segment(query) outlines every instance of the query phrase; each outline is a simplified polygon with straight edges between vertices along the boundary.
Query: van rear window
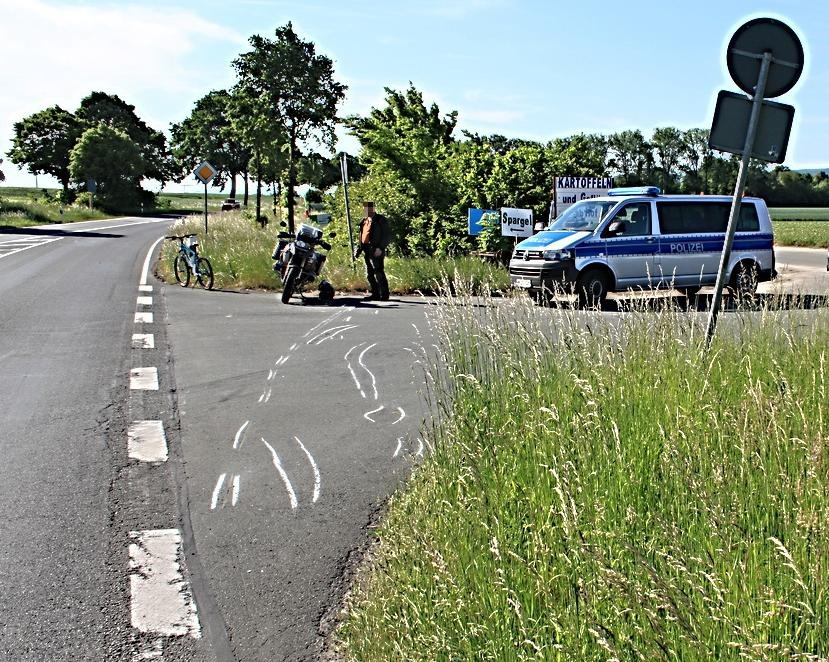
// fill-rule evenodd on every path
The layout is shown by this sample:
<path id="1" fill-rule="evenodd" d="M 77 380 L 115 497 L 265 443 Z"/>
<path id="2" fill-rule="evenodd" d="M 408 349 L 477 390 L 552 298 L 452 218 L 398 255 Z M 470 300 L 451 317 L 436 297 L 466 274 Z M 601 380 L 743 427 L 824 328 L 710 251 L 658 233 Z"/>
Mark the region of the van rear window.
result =
<path id="1" fill-rule="evenodd" d="M 726 233 L 731 204 L 724 202 L 670 202 L 665 201 L 657 203 L 661 234 Z M 737 225 L 737 231 L 759 231 L 759 220 L 754 203 L 742 203 Z"/>

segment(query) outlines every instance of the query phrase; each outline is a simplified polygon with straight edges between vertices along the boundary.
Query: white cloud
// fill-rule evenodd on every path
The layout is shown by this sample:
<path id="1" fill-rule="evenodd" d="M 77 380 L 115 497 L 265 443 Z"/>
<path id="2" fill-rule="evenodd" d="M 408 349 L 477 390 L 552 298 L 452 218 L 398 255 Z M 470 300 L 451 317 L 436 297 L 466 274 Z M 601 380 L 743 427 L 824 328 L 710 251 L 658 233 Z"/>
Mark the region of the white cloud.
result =
<path id="1" fill-rule="evenodd" d="M 182 119 L 170 111 L 187 111 L 194 100 L 212 88 L 223 86 L 231 81 L 229 61 L 224 62 L 221 72 L 227 80 L 216 80 L 216 67 L 209 51 L 218 43 L 240 51 L 245 39 L 235 32 L 187 11 L 122 3 L 94 6 L 90 4 L 61 4 L 44 0 L 0 0 L 0 13 L 3 17 L 0 59 L 4 64 L 3 94 L 0 98 L 0 153 L 8 150 L 14 122 L 34 112 L 56 104 L 73 112 L 82 98 L 94 90 L 115 94 L 135 106 L 140 117 L 156 129 L 166 129 L 170 121 Z"/>

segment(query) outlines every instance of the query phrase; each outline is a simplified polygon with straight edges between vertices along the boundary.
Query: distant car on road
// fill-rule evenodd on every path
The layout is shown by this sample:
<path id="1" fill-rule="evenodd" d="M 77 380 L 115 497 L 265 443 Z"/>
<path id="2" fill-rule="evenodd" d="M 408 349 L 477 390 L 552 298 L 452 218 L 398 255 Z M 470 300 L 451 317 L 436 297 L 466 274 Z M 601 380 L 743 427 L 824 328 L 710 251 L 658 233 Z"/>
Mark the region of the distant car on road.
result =
<path id="1" fill-rule="evenodd" d="M 221 211 L 225 211 L 236 210 L 240 209 L 240 203 L 234 198 L 228 198 L 223 201 L 221 208 Z"/>

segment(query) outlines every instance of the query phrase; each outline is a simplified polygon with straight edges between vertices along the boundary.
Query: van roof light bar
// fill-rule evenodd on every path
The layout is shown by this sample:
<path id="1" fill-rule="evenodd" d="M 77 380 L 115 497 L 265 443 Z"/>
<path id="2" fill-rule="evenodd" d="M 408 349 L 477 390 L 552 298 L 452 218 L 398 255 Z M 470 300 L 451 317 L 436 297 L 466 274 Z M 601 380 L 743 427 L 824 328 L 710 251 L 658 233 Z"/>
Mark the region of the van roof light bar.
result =
<path id="1" fill-rule="evenodd" d="M 660 188 L 655 186 L 643 186 L 641 187 L 627 187 L 610 189 L 607 194 L 609 196 L 631 196 L 635 195 L 652 196 L 656 196 L 661 195 L 662 192 Z"/>

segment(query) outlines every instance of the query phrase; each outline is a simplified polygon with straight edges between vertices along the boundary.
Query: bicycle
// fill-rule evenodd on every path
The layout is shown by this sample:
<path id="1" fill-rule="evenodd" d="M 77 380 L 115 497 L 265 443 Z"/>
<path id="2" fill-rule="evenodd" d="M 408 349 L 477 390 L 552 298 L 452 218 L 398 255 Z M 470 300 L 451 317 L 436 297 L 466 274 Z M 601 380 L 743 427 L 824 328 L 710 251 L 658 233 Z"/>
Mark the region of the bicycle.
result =
<path id="1" fill-rule="evenodd" d="M 196 233 L 180 236 L 166 236 L 168 240 L 179 240 L 179 250 L 174 260 L 174 271 L 177 282 L 183 287 L 188 287 L 191 275 L 195 277 L 198 284 L 208 290 L 212 289 L 214 281 L 213 269 L 209 260 L 205 257 L 198 255 L 198 242 Z"/>

